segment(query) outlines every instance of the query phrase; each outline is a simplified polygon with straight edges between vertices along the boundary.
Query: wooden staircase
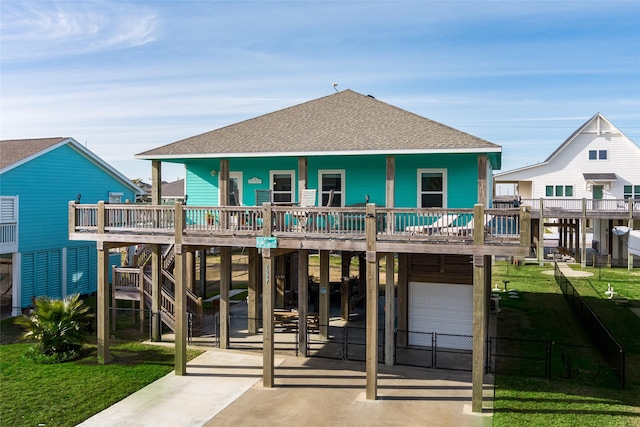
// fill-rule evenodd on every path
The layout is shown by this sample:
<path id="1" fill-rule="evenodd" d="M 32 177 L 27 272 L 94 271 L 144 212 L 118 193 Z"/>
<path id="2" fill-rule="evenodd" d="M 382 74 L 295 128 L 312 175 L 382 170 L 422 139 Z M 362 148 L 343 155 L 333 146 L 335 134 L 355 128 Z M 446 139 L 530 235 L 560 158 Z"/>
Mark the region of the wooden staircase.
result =
<path id="1" fill-rule="evenodd" d="M 113 267 L 112 276 L 113 285 L 112 300 L 113 298 L 112 311 L 113 326 L 115 330 L 116 300 L 122 300 L 141 301 L 145 308 L 152 309 L 153 291 L 151 272 L 151 245 L 146 244 L 141 246 L 134 256 L 132 266 L 120 267 Z M 175 331 L 175 278 L 173 272 L 175 261 L 174 245 L 168 245 L 162 255 L 162 278 L 160 302 L 160 320 L 172 330 Z M 200 324 L 203 313 L 203 306 L 202 297 L 197 296 L 194 292 L 187 288 L 187 312 L 196 316 L 195 324 Z"/>

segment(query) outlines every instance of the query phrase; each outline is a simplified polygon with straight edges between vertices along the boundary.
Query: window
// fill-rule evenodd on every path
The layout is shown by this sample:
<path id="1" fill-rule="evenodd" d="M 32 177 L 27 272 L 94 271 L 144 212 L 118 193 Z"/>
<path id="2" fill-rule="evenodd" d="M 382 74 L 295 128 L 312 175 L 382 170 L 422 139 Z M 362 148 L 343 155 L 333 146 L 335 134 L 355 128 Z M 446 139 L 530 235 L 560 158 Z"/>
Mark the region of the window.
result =
<path id="1" fill-rule="evenodd" d="M 560 185 L 552 186 L 554 185 L 547 185 L 545 188 L 545 193 L 546 197 L 573 197 L 573 185 L 568 185 L 564 186 Z"/>
<path id="2" fill-rule="evenodd" d="M 608 156 L 608 154 L 607 150 L 589 150 L 588 155 L 589 160 L 607 160 Z"/>
<path id="3" fill-rule="evenodd" d="M 446 182 L 446 170 L 440 169 L 418 169 L 418 206 L 423 208 L 438 207 L 443 208 L 447 207 L 446 192 L 447 183 Z"/>
<path id="4" fill-rule="evenodd" d="M 321 170 L 319 173 L 320 199 L 322 207 L 327 205 L 330 191 L 334 189 L 334 194 L 332 202 L 332 207 L 339 207 L 344 206 L 345 196 L 345 174 L 344 170 Z"/>
<path id="5" fill-rule="evenodd" d="M 109 203 L 112 204 L 117 204 L 122 203 L 122 198 L 124 194 L 121 192 L 109 192 L 108 196 L 109 198 Z"/>
<path id="6" fill-rule="evenodd" d="M 294 179 L 295 173 L 294 171 L 271 171 L 270 174 L 271 189 L 274 203 L 290 203 L 295 201 L 294 195 L 295 189 Z"/>
<path id="7" fill-rule="evenodd" d="M 640 200 L 640 185 L 625 185 L 624 188 L 624 199 L 628 199 L 630 198 L 638 200 Z"/>

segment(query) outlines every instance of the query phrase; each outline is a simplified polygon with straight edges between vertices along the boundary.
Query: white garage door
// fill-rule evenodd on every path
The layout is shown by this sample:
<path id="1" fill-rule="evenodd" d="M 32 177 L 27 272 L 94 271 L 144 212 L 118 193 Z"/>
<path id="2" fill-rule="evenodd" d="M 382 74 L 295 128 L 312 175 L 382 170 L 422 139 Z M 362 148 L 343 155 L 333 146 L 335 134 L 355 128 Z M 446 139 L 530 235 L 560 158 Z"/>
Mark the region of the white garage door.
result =
<path id="1" fill-rule="evenodd" d="M 437 346 L 441 347 L 461 349 L 472 349 L 473 321 L 473 287 L 469 285 L 460 285 L 431 283 L 409 282 L 409 332 L 418 332 L 437 333 Z M 432 346 L 432 335 L 417 333 L 409 333 L 409 345 Z M 461 335 L 470 337 L 458 337 Z"/>

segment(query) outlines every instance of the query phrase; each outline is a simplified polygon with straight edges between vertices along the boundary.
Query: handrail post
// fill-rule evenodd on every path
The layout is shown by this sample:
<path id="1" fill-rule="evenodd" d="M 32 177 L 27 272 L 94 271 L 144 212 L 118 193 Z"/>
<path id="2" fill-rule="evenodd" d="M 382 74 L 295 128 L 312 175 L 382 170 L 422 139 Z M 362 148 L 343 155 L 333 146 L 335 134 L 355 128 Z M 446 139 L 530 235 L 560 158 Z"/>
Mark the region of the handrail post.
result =
<path id="1" fill-rule="evenodd" d="M 68 233 L 70 234 L 75 233 L 76 225 L 76 213 L 75 204 L 77 204 L 73 201 L 69 201 L 68 222 Z"/>
<path id="2" fill-rule="evenodd" d="M 104 201 L 100 201 L 98 202 L 97 211 L 97 232 L 100 234 L 104 234 L 105 230 L 106 214 Z"/>
<path id="3" fill-rule="evenodd" d="M 376 245 L 377 230 L 376 217 L 376 205 L 370 202 L 366 206 L 365 222 L 366 244 L 366 361 L 366 400 L 376 400 L 377 396 L 378 350 L 378 300 L 379 296 L 378 277 L 378 263 Z"/>

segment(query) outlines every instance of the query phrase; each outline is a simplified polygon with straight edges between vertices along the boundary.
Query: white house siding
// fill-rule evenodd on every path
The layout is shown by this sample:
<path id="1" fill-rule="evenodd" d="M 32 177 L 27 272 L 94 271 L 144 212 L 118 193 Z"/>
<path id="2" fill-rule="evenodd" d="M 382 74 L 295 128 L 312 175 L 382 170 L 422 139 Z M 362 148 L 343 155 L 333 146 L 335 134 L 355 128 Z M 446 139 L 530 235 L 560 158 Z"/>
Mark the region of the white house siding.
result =
<path id="1" fill-rule="evenodd" d="M 622 199 L 624 194 L 624 185 L 640 185 L 640 148 L 617 131 L 610 133 L 596 134 L 595 123 L 592 123 L 569 144 L 556 154 L 550 162 L 537 166 L 506 174 L 502 174 L 496 178 L 496 182 L 507 181 L 531 181 L 531 198 L 546 198 L 546 185 L 554 185 L 573 186 L 573 198 L 593 198 L 592 189 L 587 187 L 582 173 L 615 173 L 617 178 L 608 189 L 605 185 L 603 198 L 611 198 Z M 608 150 L 607 160 L 589 160 L 588 155 L 589 150 Z M 526 189 L 526 185 L 521 185 L 521 189 Z"/>

